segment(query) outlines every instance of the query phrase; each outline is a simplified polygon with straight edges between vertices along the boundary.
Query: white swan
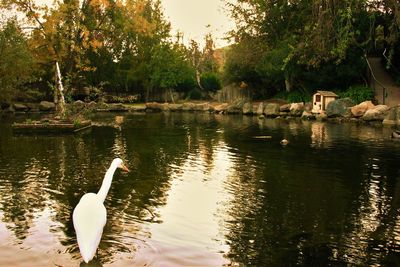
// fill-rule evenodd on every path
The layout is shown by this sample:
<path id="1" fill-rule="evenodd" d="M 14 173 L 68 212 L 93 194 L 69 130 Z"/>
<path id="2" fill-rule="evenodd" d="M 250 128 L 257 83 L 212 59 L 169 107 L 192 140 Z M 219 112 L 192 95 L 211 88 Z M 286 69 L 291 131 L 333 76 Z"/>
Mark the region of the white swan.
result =
<path id="1" fill-rule="evenodd" d="M 97 194 L 93 193 L 87 193 L 83 195 L 73 212 L 73 223 L 76 233 L 78 245 L 83 259 L 86 263 L 93 259 L 100 241 L 104 227 L 107 221 L 106 214 L 106 209 L 103 203 L 110 188 L 113 177 L 113 175 L 117 168 L 120 168 L 126 171 L 129 171 L 121 159 L 115 158 L 112 162 L 104 177 L 101 187 Z"/>

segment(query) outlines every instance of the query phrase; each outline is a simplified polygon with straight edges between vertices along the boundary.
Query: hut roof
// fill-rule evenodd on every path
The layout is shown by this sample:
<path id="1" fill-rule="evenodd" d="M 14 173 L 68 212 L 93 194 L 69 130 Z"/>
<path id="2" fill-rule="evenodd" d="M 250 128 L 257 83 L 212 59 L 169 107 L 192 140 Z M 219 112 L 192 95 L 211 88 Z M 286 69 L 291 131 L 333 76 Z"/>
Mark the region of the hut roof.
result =
<path id="1" fill-rule="evenodd" d="M 324 96 L 338 97 L 339 96 L 334 93 L 335 92 L 328 91 L 318 91 L 316 92 Z"/>

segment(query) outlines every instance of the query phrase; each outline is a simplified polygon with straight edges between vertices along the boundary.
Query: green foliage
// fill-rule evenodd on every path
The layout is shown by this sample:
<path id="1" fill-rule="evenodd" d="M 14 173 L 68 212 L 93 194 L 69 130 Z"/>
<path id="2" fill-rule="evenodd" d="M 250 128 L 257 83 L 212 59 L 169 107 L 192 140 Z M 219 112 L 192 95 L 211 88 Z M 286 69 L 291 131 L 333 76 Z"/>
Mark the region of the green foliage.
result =
<path id="1" fill-rule="evenodd" d="M 286 89 L 295 88 L 308 88 L 312 90 L 323 87 L 342 88 L 347 88 L 350 84 L 364 80 L 365 70 L 364 60 L 362 56 L 371 36 L 371 20 L 365 0 L 355 0 L 345 1 L 333 0 L 328 4 L 317 1 L 298 0 L 294 1 L 284 1 L 240 0 L 229 4 L 232 18 L 236 21 L 237 30 L 231 32 L 231 37 L 238 41 L 227 54 L 224 76 L 228 78 L 228 82 L 237 82 L 244 81 L 259 89 L 258 95 L 266 95 Z"/>
<path id="2" fill-rule="evenodd" d="M 284 43 L 275 48 L 268 51 L 264 52 L 262 57 L 260 58 L 255 67 L 255 70 L 262 79 L 263 84 L 270 85 L 265 88 L 274 88 L 277 90 L 282 90 L 284 86 L 285 72 L 286 74 L 285 68 L 289 66 L 285 64 L 286 59 L 290 56 L 290 48 Z"/>
<path id="3" fill-rule="evenodd" d="M 297 90 L 295 90 L 290 92 L 282 91 L 279 92 L 273 97 L 279 99 L 283 99 L 290 103 L 309 102 L 312 100 L 312 96 L 310 93 Z"/>
<path id="4" fill-rule="evenodd" d="M 34 89 L 26 88 L 28 89 L 22 88 L 15 93 L 14 99 L 17 101 L 22 102 L 39 102 L 42 100 L 46 99 L 45 94 L 44 92 L 40 91 L 40 89 L 32 88 Z"/>
<path id="5" fill-rule="evenodd" d="M 351 99 L 358 104 L 365 101 L 373 100 L 374 96 L 374 91 L 369 87 L 361 85 L 354 85 L 349 87 L 346 91 L 336 93 L 342 98 L 349 98 Z"/>
<path id="6" fill-rule="evenodd" d="M 187 93 L 187 99 L 194 100 L 200 100 L 202 97 L 202 93 L 198 88 L 194 88 L 196 89 L 193 89 Z"/>
<path id="7" fill-rule="evenodd" d="M 366 62 L 361 53 L 361 50 L 351 49 L 349 54 L 346 59 L 339 64 L 331 61 L 324 64 L 316 68 L 309 68 L 305 70 L 303 69 L 298 72 L 297 77 L 298 81 L 301 81 L 301 85 L 311 91 L 320 90 L 320 88 L 324 88 L 324 90 L 334 90 L 336 89 L 345 90 L 354 83 L 362 83 L 364 80 L 365 70 L 367 67 Z"/>
<path id="8" fill-rule="evenodd" d="M 103 89 L 90 92 L 89 100 L 101 99 L 104 92 L 117 95 L 140 95 L 140 100 L 146 100 L 147 96 L 171 89 L 198 97 L 196 87 L 202 87 L 209 92 L 221 88 L 219 77 L 227 84 L 244 82 L 255 89 L 254 95 L 260 99 L 285 90 L 305 88 L 311 91 L 321 88 L 330 90 L 334 88 L 343 89 L 365 80 L 365 64 L 363 56 L 367 51 L 387 49 L 387 65 L 396 79 L 400 74 L 392 72 L 400 67 L 399 1 L 334 0 L 330 1 L 313 1 L 303 0 L 285 1 L 243 0 L 225 2 L 237 24 L 235 29 L 229 33 L 235 44 L 223 49 L 216 49 L 212 34 L 206 34 L 204 49 L 193 40 L 187 48 L 182 44 L 179 35 L 174 43 L 170 32 L 171 26 L 164 16 L 161 0 L 93 1 L 58 1 L 51 9 L 30 0 L 5 0 L 1 2 L 3 8 L 20 11 L 33 27 L 29 37 L 23 35 L 16 22 L 10 19 L 0 30 L 0 102 L 8 101 L 14 97 L 33 101 L 52 96 L 50 89 L 43 94 L 47 88 L 45 82 L 54 83 L 54 60 L 58 61 L 61 66 L 66 98 L 72 100 L 71 89 L 87 87 Z M 305 97 L 295 92 L 284 97 L 297 101 Z M 41 82 L 31 83 L 39 73 Z M 220 62 L 224 62 L 223 74 L 221 75 Z M 122 100 L 130 102 L 137 100 Z"/>
<path id="9" fill-rule="evenodd" d="M 11 100 L 16 94 L 18 90 L 22 89 L 23 85 L 34 80 L 34 60 L 29 50 L 26 38 L 23 34 L 16 21 L 11 18 L 0 30 L 0 102 L 6 102 Z"/>
<path id="10" fill-rule="evenodd" d="M 139 100 L 139 96 L 137 95 L 118 96 L 115 95 L 107 95 L 109 96 L 104 96 L 105 102 L 108 103 L 119 103 L 130 104 L 137 103 Z"/>
<path id="11" fill-rule="evenodd" d="M 204 73 L 203 73 L 200 78 L 200 82 L 203 88 L 208 91 L 213 92 L 214 92 L 221 89 L 222 88 L 222 84 L 220 79 L 216 73 L 208 72 Z"/>
<path id="12" fill-rule="evenodd" d="M 217 72 L 218 70 L 218 63 L 215 57 L 215 47 L 213 38 L 211 34 L 211 33 L 205 35 L 205 46 L 201 54 L 200 62 L 198 67 L 200 71 L 200 72 L 204 73 L 211 72 Z"/>
<path id="13" fill-rule="evenodd" d="M 75 118 L 73 121 L 74 126 L 75 128 L 80 127 L 81 123 L 80 119 Z"/>
<path id="14" fill-rule="evenodd" d="M 29 42 L 35 57 L 40 64 L 42 75 L 48 80 L 53 80 L 54 74 L 54 60 L 60 62 L 61 72 L 67 93 L 69 89 L 87 86 L 98 86 L 102 83 L 107 84 L 103 89 L 117 93 L 133 92 L 144 95 L 152 86 L 151 81 L 151 60 L 156 47 L 170 38 L 170 23 L 165 20 L 161 0 L 95 1 L 84 1 L 80 4 L 76 1 L 58 1 L 52 8 L 27 0 L 6 0 L 1 3 L 3 8 L 20 11 L 33 27 Z"/>
<path id="15" fill-rule="evenodd" d="M 191 68 L 189 60 L 186 57 L 184 47 L 177 45 L 172 45 L 168 43 L 165 43 L 156 47 L 150 65 L 151 72 L 150 81 L 153 87 L 156 87 L 164 89 L 174 89 L 186 91 L 192 89 L 186 87 L 194 84 L 194 80 L 195 74 L 193 68 Z"/>
<path id="16" fill-rule="evenodd" d="M 226 50 L 226 59 L 224 67 L 224 71 L 223 76 L 224 84 L 237 83 L 237 82 L 246 81 L 246 83 L 256 86 L 263 86 L 263 76 L 259 76 L 261 72 L 256 70 L 256 67 L 259 61 L 263 56 L 262 44 L 257 39 L 251 38 L 249 39 L 244 39 L 240 42 L 232 45 Z"/>

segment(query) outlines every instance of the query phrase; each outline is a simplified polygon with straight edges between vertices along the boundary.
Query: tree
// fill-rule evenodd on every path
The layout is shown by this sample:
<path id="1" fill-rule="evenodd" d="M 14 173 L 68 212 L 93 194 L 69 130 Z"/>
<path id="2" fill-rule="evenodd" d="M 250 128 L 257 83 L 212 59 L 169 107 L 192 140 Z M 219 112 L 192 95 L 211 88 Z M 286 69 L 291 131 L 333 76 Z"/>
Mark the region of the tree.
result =
<path id="1" fill-rule="evenodd" d="M 218 71 L 218 62 L 216 61 L 215 54 L 215 44 L 211 33 L 209 33 L 204 36 L 205 41 L 205 45 L 202 54 L 200 68 L 202 73 L 208 72 L 211 73 L 217 73 Z"/>
<path id="2" fill-rule="evenodd" d="M 215 56 L 215 46 L 213 38 L 211 33 L 209 33 L 204 36 L 205 42 L 205 46 L 201 52 L 199 45 L 196 41 L 192 40 L 190 41 L 189 52 L 189 56 L 191 60 L 191 64 L 195 71 L 195 77 L 199 88 L 204 91 L 213 91 L 218 90 L 220 86 L 210 88 L 209 86 L 205 86 L 202 82 L 210 78 L 213 80 L 218 78 L 218 81 L 209 81 L 215 84 L 220 84 L 218 75 L 219 69 L 219 65 Z"/>
<path id="3" fill-rule="evenodd" d="M 376 36 L 375 40 L 380 39 L 380 41 L 383 41 L 382 50 L 386 51 L 385 56 L 387 68 L 391 71 L 394 76 L 397 76 L 398 81 L 400 81 L 400 61 L 399 57 L 400 53 L 400 5 L 399 1 L 393 0 L 372 0 L 368 2 L 368 7 L 374 15 L 375 21 L 375 32 Z"/>
<path id="4" fill-rule="evenodd" d="M 222 87 L 221 81 L 217 74 L 213 72 L 206 72 L 202 74 L 200 78 L 201 83 L 204 89 L 209 92 L 216 92 L 216 91 L 221 89 Z"/>
<path id="5" fill-rule="evenodd" d="M 125 91 L 132 91 L 133 88 L 139 93 L 143 95 L 146 101 L 152 88 L 150 66 L 155 48 L 167 40 L 170 36 L 170 25 L 165 19 L 162 10 L 161 2 L 158 0 L 129 0 L 126 4 L 121 12 L 121 19 L 120 19 L 122 30 L 120 38 L 114 40 L 115 57 L 114 61 L 115 65 L 115 86 L 121 88 Z"/>
<path id="6" fill-rule="evenodd" d="M 26 16 L 24 23 L 30 30 L 30 37 L 29 42 L 30 48 L 35 58 L 42 69 L 47 80 L 53 79 L 54 75 L 54 64 L 57 60 L 62 68 L 61 71 L 66 79 L 65 81 L 66 89 L 73 87 L 82 87 L 86 73 L 95 71 L 96 67 L 92 65 L 88 56 L 89 52 L 96 53 L 106 43 L 104 32 L 108 30 L 107 25 L 110 25 L 109 12 L 111 6 L 109 0 L 102 0 L 96 1 L 86 0 L 82 1 L 74 0 L 55 1 L 51 7 L 40 5 L 32 0 L 2 0 L 2 7 L 18 11 Z"/>
<path id="7" fill-rule="evenodd" d="M 65 79 L 66 88 L 77 88 L 85 86 L 89 83 L 93 85 L 103 84 L 105 88 L 118 92 L 126 92 L 135 90 L 146 95 L 150 87 L 150 77 L 149 66 L 154 48 L 156 46 L 170 37 L 170 25 L 164 18 L 160 0 L 95 0 L 57 0 L 50 8 L 38 5 L 32 0 L 2 0 L 2 7 L 17 10 L 24 14 L 31 29 L 30 45 L 35 57 L 47 74 L 48 79 L 54 76 L 54 62 L 58 61 L 62 67 L 61 71 Z"/>
<path id="8" fill-rule="evenodd" d="M 152 86 L 165 90 L 169 90 L 173 102 L 172 89 L 186 92 L 190 90 L 195 86 L 194 75 L 194 71 L 190 64 L 190 60 L 186 57 L 187 53 L 186 48 L 179 44 L 163 43 L 155 48 L 151 63 L 151 82 Z"/>
<path id="9" fill-rule="evenodd" d="M 305 0 L 283 1 L 270 0 L 266 1 L 256 0 L 238 0 L 234 2 L 228 2 L 232 18 L 236 21 L 237 29 L 230 33 L 230 37 L 235 39 L 238 44 L 235 49 L 244 49 L 230 55 L 242 58 L 250 57 L 255 60 L 242 62 L 249 62 L 251 72 L 256 74 L 256 80 L 267 86 L 274 88 L 284 88 L 289 91 L 296 87 L 302 86 L 302 73 L 311 70 L 315 70 L 328 65 L 336 65 L 345 64 L 350 51 L 362 55 L 366 40 L 360 24 L 362 17 L 366 15 L 366 0 L 352 0 L 348 1 L 332 0 Z M 236 60 L 228 59 L 228 63 Z"/>
<path id="10" fill-rule="evenodd" d="M 22 32 L 15 19 L 10 19 L 3 27 L 0 31 L 0 102 L 9 102 L 22 87 L 26 83 L 32 81 L 34 78 L 34 60 L 29 50 L 26 38 Z"/>

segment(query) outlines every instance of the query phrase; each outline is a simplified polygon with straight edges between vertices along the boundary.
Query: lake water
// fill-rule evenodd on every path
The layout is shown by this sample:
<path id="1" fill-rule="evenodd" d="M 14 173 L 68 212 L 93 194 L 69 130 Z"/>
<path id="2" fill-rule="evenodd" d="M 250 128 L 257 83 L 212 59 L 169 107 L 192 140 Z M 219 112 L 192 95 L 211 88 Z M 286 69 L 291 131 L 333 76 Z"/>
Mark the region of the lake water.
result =
<path id="1" fill-rule="evenodd" d="M 400 143 L 390 139 L 391 128 L 291 120 L 260 120 L 255 117 L 184 113 L 110 114 L 96 115 L 93 128 L 76 135 L 53 136 L 13 135 L 10 126 L 11 122 L 25 119 L 21 117 L 3 117 L 0 121 L 0 266 L 79 266 L 82 262 L 76 242 L 71 215 L 81 196 L 87 192 L 97 192 L 106 170 L 114 157 L 121 157 L 131 169 L 130 174 L 117 171 L 105 203 L 108 213 L 108 219 L 98 251 L 98 256 L 91 266 L 274 266 L 383 265 L 392 266 L 400 263 Z M 284 137 L 291 142 L 286 147 L 279 144 Z"/>

